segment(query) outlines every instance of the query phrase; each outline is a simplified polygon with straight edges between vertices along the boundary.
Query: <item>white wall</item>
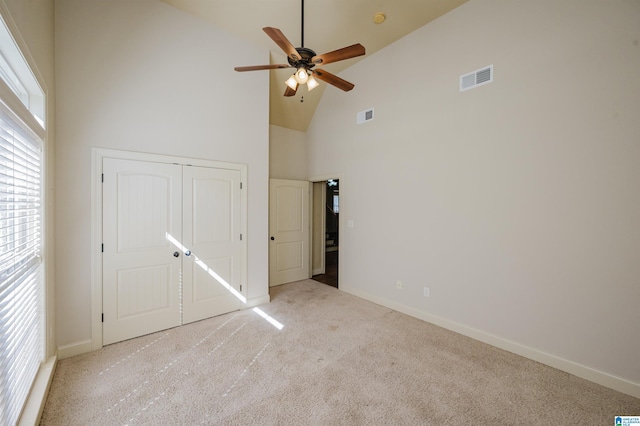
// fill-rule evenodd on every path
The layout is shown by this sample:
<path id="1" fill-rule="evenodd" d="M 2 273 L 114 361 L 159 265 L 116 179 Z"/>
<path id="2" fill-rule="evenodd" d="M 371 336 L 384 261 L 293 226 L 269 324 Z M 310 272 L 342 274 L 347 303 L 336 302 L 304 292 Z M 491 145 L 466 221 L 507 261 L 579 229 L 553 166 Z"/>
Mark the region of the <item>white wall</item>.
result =
<path id="1" fill-rule="evenodd" d="M 502 345 L 570 370 L 574 367 L 587 377 L 592 371 L 600 382 L 614 381 L 620 389 L 640 396 L 640 280 L 640 50 L 640 2 L 632 0 L 601 1 L 597 0 L 530 1 L 473 0 L 340 74 L 357 85 L 351 93 L 327 89 L 307 134 L 310 176 L 340 173 L 342 223 L 353 219 L 354 228 L 341 228 L 341 288 L 366 297 Z M 460 94 L 458 76 L 491 64 L 495 65 L 495 82 Z M 375 120 L 362 125 L 355 125 L 357 112 L 374 106 Z M 398 279 L 406 281 L 406 290 L 396 290 Z M 424 286 L 430 287 L 430 298 L 423 297 Z"/>
<path id="2" fill-rule="evenodd" d="M 268 73 L 235 73 L 232 68 L 239 64 L 268 62 L 268 53 L 231 37 L 207 23 L 156 0 L 58 0 L 56 4 L 56 66 L 58 127 L 57 140 L 57 225 L 58 343 L 62 346 L 78 344 L 91 339 L 91 253 L 97 247 L 90 247 L 91 148 L 98 147 L 248 164 L 248 254 L 248 298 L 268 295 Z"/>
<path id="3" fill-rule="evenodd" d="M 46 349 L 46 357 L 52 356 L 56 351 L 55 334 L 55 282 L 54 219 L 55 178 L 54 173 L 55 132 L 55 93 L 54 70 L 54 7 L 53 0 L 36 0 L 27 2 L 20 0 L 1 0 L 0 7 L 3 18 L 12 33 L 44 92 L 47 100 L 46 117 L 46 137 L 44 149 L 45 167 L 44 243 L 45 247 L 44 255 L 46 271 L 46 326 L 47 330 Z"/>
<path id="4" fill-rule="evenodd" d="M 271 125 L 270 130 L 269 155 L 270 171 L 270 177 L 277 179 L 304 180 L 308 180 L 307 169 L 307 158 L 306 137 L 304 132 L 285 128 L 279 126 Z"/>

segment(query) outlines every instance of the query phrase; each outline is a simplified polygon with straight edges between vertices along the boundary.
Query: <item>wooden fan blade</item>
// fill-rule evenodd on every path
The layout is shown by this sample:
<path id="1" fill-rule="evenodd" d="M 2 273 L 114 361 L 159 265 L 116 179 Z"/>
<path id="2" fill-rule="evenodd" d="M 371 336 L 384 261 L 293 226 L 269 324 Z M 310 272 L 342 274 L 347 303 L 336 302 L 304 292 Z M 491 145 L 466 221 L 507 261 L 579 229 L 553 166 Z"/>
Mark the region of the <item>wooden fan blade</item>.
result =
<path id="1" fill-rule="evenodd" d="M 315 56 L 310 61 L 315 64 L 322 64 L 322 65 L 364 55 L 365 53 L 365 48 L 360 44 L 355 44 L 350 46 L 330 52 L 323 54 Z"/>
<path id="2" fill-rule="evenodd" d="M 296 61 L 301 59 L 299 54 L 295 48 L 284 35 L 279 29 L 271 27 L 266 27 L 262 29 L 287 55 Z"/>
<path id="3" fill-rule="evenodd" d="M 285 91 L 284 94 L 285 97 L 290 97 L 295 96 L 295 93 L 296 95 L 298 85 L 297 84 L 296 89 L 291 89 L 291 87 L 287 86 Z"/>
<path id="4" fill-rule="evenodd" d="M 313 70 L 313 72 L 317 78 L 340 89 L 344 91 L 348 91 L 352 90 L 355 86 L 351 83 L 335 75 L 323 70 Z"/>
<path id="5" fill-rule="evenodd" d="M 234 70 L 240 72 L 250 71 L 261 70 L 267 70 L 274 69 L 289 68 L 290 66 L 291 65 L 281 64 L 276 64 L 272 65 L 264 65 L 252 66 L 234 67 Z"/>

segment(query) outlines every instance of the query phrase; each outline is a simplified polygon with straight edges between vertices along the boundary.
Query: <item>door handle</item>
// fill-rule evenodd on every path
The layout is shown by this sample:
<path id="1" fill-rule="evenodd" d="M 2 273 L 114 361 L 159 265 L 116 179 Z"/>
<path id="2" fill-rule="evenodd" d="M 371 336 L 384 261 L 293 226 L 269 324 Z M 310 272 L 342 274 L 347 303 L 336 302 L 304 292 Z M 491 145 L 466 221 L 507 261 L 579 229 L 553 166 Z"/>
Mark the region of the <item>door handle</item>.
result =
<path id="1" fill-rule="evenodd" d="M 177 251 L 173 253 L 174 258 L 175 257 L 179 257 L 179 251 L 178 253 Z"/>
<path id="2" fill-rule="evenodd" d="M 275 237 L 271 236 L 270 238 L 272 241 L 275 240 Z"/>
<path id="3" fill-rule="evenodd" d="M 192 255 L 191 254 L 190 250 L 186 250 L 188 251 L 185 251 L 185 255 L 188 256 Z"/>

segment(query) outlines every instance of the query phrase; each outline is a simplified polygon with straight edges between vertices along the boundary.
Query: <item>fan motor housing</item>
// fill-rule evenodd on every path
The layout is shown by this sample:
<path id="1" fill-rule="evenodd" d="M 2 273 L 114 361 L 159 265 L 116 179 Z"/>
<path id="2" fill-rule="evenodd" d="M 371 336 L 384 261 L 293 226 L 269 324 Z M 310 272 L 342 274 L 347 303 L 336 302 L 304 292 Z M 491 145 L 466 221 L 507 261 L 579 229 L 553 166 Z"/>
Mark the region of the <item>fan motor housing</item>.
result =
<path id="1" fill-rule="evenodd" d="M 302 47 L 297 47 L 296 50 L 300 56 L 300 60 L 295 60 L 289 56 L 287 57 L 288 61 L 291 66 L 296 67 L 303 66 L 308 69 L 316 65 L 311 62 L 312 58 L 316 56 L 316 52 L 310 49 Z"/>

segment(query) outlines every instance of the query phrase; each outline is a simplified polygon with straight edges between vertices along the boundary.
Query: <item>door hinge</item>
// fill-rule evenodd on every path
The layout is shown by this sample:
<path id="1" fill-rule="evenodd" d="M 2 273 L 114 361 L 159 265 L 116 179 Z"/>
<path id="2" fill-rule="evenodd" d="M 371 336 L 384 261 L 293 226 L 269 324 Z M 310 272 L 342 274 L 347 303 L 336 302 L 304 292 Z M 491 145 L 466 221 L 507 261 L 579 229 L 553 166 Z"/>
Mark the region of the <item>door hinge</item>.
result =
<path id="1" fill-rule="evenodd" d="M 104 244 L 101 244 L 101 251 L 103 254 L 104 250 Z"/>
<path id="2" fill-rule="evenodd" d="M 104 174 L 101 174 L 101 182 L 104 183 Z"/>
<path id="3" fill-rule="evenodd" d="M 101 321 L 104 322 L 104 313 L 102 313 L 102 316 Z"/>
<path id="4" fill-rule="evenodd" d="M 243 234 L 240 234 L 240 241 L 244 240 L 243 239 Z"/>
<path id="5" fill-rule="evenodd" d="M 244 183 L 240 182 L 240 189 L 243 189 L 243 184 Z"/>
<path id="6" fill-rule="evenodd" d="M 240 292 L 242 292 L 242 285 L 240 285 Z"/>

